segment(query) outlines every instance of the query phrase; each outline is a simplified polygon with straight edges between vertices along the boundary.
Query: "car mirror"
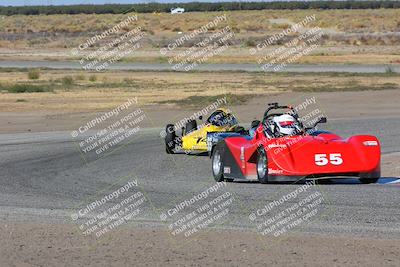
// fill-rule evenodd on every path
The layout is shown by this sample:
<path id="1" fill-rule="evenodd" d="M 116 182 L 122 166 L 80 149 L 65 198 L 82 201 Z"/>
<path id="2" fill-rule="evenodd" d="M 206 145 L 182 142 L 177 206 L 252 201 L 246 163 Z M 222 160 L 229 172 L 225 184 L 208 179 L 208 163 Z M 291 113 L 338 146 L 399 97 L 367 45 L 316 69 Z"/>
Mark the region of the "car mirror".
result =
<path id="1" fill-rule="evenodd" d="M 327 122 L 327 118 L 326 117 L 322 117 L 314 124 L 313 128 L 317 126 L 318 124 L 322 123 L 326 123 Z"/>

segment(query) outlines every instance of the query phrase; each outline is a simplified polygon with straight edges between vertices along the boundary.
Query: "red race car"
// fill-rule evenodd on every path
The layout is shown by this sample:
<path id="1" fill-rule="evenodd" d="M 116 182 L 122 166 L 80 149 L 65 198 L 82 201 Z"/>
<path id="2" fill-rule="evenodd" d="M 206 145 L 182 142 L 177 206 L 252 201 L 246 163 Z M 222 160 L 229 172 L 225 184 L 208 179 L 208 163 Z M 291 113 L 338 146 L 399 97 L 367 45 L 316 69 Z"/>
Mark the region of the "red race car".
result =
<path id="1" fill-rule="evenodd" d="M 316 125 L 320 123 L 326 123 L 326 117 L 320 117 L 312 127 L 305 128 L 294 108 L 287 106 L 280 106 L 276 103 L 270 103 L 268 108 L 265 112 L 262 121 L 256 121 L 252 123 L 252 128 L 245 134 L 225 137 L 213 146 L 211 152 L 213 176 L 217 182 L 236 179 L 258 180 L 262 183 L 285 181 L 295 182 L 303 179 L 357 176 L 362 183 L 375 183 L 380 177 L 380 145 L 378 140 L 375 136 L 367 135 L 356 135 L 344 140 L 339 136 L 330 132 L 317 130 Z"/>

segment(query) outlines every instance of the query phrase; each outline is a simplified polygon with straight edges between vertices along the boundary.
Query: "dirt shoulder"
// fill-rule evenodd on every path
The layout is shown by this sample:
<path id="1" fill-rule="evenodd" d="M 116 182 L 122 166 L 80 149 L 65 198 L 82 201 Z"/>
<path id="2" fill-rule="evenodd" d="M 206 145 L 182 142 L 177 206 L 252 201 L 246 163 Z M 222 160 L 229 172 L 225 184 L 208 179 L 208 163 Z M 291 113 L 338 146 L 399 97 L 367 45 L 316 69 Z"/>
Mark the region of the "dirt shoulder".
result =
<path id="1" fill-rule="evenodd" d="M 316 102 L 311 104 L 313 108 L 318 108 L 329 120 L 346 119 L 380 118 L 399 117 L 400 113 L 396 99 L 400 99 L 400 90 L 381 90 L 377 91 L 305 93 L 301 92 L 290 92 L 272 93 L 262 96 L 255 96 L 242 105 L 227 105 L 236 115 L 241 123 L 249 122 L 254 119 L 260 117 L 269 102 L 279 102 L 296 106 L 307 100 Z M 65 110 L 63 108 L 46 111 L 38 107 L 37 111 L 32 110 L 34 105 L 24 109 L 24 103 L 16 103 L 21 105 L 21 110 L 0 112 L 0 133 L 61 131 L 70 130 L 96 117 L 100 113 L 111 110 L 125 101 L 130 97 L 134 98 L 135 94 L 126 94 L 116 95 L 112 98 L 110 92 L 99 92 L 96 98 L 82 98 L 82 103 L 78 103 L 76 98 L 60 97 L 55 94 L 48 94 L 48 98 L 40 98 L 40 92 L 33 96 L 30 102 L 41 102 L 44 106 L 49 105 L 56 107 L 58 101 L 67 105 L 71 104 L 76 109 L 69 108 Z M 164 127 L 167 123 L 177 121 L 193 114 L 211 104 L 213 101 L 205 101 L 203 105 L 196 107 L 191 106 L 163 105 L 139 105 L 144 111 L 149 119 L 144 121 L 142 127 Z M 112 104 L 108 103 L 101 110 L 89 109 L 97 103 L 106 103 L 108 98 Z M 5 103 L 11 103 L 12 101 L 4 99 Z M 14 97 L 22 97 L 19 93 Z M 300 114 L 305 113 L 300 110 Z"/>
<path id="2" fill-rule="evenodd" d="M 156 229 L 134 228 L 128 226 L 120 228 L 99 240 L 90 239 L 79 234 L 73 225 L 26 224 L 3 222 L 1 226 L 0 237 L 0 256 L 3 264 L 11 266 L 158 266 L 203 266 L 207 265 L 218 266 L 301 266 L 398 266 L 400 262 L 400 240 L 364 239 L 345 236 L 289 235 L 279 238 L 263 237 L 254 233 L 235 231 L 215 231 L 205 232 L 189 242 L 184 238 L 173 237 L 164 230 Z"/>
<path id="3" fill-rule="evenodd" d="M 400 63 L 400 55 L 398 55 L 399 46 L 395 45 L 344 45 L 327 45 L 314 49 L 312 53 L 301 57 L 293 64 L 396 64 Z M 60 49 L 62 48 L 48 49 L 38 48 L 36 49 L 28 48 L 13 49 L 0 47 L 0 60 L 13 61 L 23 60 L 54 61 L 71 61 L 78 62 L 80 58 L 71 56 L 71 49 Z M 253 64 L 257 62 L 259 58 L 264 57 L 271 53 L 280 46 L 273 46 L 264 51 L 258 56 L 250 55 L 249 50 L 252 47 L 229 47 L 224 51 L 208 59 L 206 63 L 215 63 L 219 64 L 228 63 L 246 63 Z M 167 63 L 169 58 L 161 55 L 159 49 L 155 48 L 146 48 L 124 58 L 123 63 Z M 179 48 L 170 54 L 176 56 L 185 52 L 188 48 Z"/>

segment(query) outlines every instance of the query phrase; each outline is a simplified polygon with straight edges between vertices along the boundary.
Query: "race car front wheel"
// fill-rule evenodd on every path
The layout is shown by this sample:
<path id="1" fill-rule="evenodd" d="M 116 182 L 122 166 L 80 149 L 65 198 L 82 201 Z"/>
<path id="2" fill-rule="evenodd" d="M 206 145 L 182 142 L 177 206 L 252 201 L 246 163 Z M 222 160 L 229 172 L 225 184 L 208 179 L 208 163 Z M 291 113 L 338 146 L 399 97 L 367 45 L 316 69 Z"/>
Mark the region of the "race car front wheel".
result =
<path id="1" fill-rule="evenodd" d="M 214 178 L 216 182 L 221 182 L 224 180 L 223 173 L 223 165 L 220 151 L 218 149 L 214 149 L 212 155 L 212 170 Z"/>
<path id="2" fill-rule="evenodd" d="M 173 124 L 168 124 L 166 127 L 166 133 L 165 137 L 166 151 L 167 154 L 174 154 L 174 151 L 176 143 L 176 137 L 175 128 Z"/>
<path id="3" fill-rule="evenodd" d="M 256 167 L 257 169 L 257 174 L 259 182 L 263 184 L 268 183 L 268 171 L 267 156 L 265 151 L 263 148 L 259 148 L 258 151 Z"/>

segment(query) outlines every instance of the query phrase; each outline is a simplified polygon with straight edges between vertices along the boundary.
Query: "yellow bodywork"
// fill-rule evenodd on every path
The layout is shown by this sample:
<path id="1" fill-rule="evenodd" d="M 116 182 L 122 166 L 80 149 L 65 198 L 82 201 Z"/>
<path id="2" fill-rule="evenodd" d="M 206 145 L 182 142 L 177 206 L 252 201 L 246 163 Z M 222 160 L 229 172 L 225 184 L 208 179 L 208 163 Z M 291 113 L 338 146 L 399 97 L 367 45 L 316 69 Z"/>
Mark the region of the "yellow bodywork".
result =
<path id="1" fill-rule="evenodd" d="M 185 150 L 189 150 L 202 151 L 206 152 L 207 150 L 207 133 L 210 132 L 226 132 L 231 130 L 232 126 L 217 126 L 209 124 L 206 124 L 205 126 L 201 128 L 191 132 L 188 134 L 182 137 L 182 149 Z"/>

